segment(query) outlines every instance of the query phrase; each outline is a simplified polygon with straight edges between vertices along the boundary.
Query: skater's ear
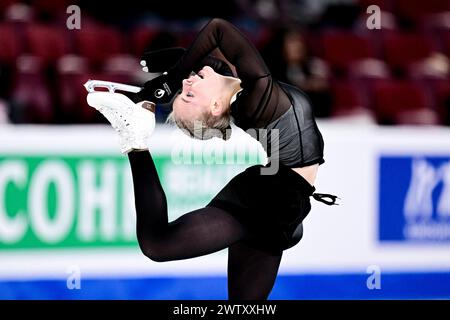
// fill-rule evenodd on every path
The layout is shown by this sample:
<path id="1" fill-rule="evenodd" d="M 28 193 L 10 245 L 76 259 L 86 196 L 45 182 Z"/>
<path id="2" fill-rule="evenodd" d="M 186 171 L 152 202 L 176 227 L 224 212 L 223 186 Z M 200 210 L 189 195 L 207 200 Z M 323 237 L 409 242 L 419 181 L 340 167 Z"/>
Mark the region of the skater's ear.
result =
<path id="1" fill-rule="evenodd" d="M 212 116 L 217 117 L 223 114 L 224 110 L 224 105 L 221 99 L 212 99 L 210 105 L 210 111 Z"/>

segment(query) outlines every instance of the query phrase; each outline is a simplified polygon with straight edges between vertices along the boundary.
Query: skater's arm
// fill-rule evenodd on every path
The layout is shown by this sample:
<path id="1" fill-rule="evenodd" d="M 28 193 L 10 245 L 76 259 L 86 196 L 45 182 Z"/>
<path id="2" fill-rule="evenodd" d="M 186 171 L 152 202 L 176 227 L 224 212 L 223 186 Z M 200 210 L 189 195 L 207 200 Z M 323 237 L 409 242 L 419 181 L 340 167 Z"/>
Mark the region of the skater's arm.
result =
<path id="1" fill-rule="evenodd" d="M 144 72 L 157 73 L 163 73 L 174 67 L 185 53 L 187 49 L 180 47 L 171 47 L 173 48 L 168 48 L 150 51 L 144 53 L 141 59 L 141 64 Z M 233 76 L 233 73 L 227 62 L 211 54 L 201 60 L 192 70 L 197 72 L 205 66 L 209 66 L 217 73 L 228 76 Z M 181 87 L 181 83 L 177 84 Z"/>
<path id="2" fill-rule="evenodd" d="M 271 114 L 275 114 L 281 105 L 284 111 L 290 103 L 287 97 L 272 78 L 270 72 L 258 51 L 250 41 L 232 24 L 222 19 L 214 18 L 198 34 L 195 39 L 175 66 L 168 71 L 165 75 L 146 84 L 145 93 L 153 94 L 155 88 L 169 88 L 168 95 L 172 96 L 181 86 L 183 80 L 215 49 L 219 49 L 227 61 L 234 66 L 237 75 L 241 80 L 241 86 L 244 90 L 238 95 L 239 108 L 256 121 L 261 118 L 269 119 Z M 158 100 L 153 97 L 152 101 Z"/>
<path id="3" fill-rule="evenodd" d="M 173 69 L 174 73 L 183 76 L 189 74 L 193 66 L 215 49 L 219 49 L 227 61 L 234 66 L 238 77 L 241 79 L 241 86 L 243 90 L 238 97 L 238 108 L 249 120 L 245 123 L 240 124 L 245 126 L 260 125 L 272 120 L 275 114 L 279 114 L 285 111 L 290 104 L 288 97 L 272 77 L 270 72 L 259 52 L 243 33 L 242 33 L 232 24 L 222 19 L 215 18 L 210 21 L 199 33 L 196 38 L 177 64 Z"/>
<path id="4" fill-rule="evenodd" d="M 270 78 L 270 73 L 265 63 L 257 50 L 249 40 L 232 24 L 222 19 L 215 18 L 210 21 L 199 33 L 196 38 L 173 69 L 173 72 L 183 78 L 187 77 L 194 68 L 215 49 L 218 48 L 224 56 L 231 64 L 235 66 L 238 77 L 242 80 L 242 85 L 244 89 L 247 84 L 250 88 L 258 80 L 264 78 Z"/>

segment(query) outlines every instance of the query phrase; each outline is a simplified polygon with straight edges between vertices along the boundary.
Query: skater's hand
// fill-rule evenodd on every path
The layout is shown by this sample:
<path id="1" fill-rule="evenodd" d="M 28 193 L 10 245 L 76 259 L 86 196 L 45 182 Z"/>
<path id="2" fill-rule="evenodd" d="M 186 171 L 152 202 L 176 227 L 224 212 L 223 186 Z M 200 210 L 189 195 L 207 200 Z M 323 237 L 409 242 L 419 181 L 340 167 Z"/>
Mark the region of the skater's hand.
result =
<path id="1" fill-rule="evenodd" d="M 138 91 L 138 96 L 143 100 L 147 100 L 157 104 L 165 104 L 171 102 L 171 101 L 181 86 L 181 82 L 176 81 L 170 76 L 169 72 L 164 72 L 163 74 L 145 83 L 143 88 L 139 93 Z"/>
<path id="2" fill-rule="evenodd" d="M 166 72 L 176 64 L 185 52 L 185 49 L 181 47 L 175 47 L 171 48 L 157 50 L 145 52 L 141 58 L 141 62 L 140 63 L 144 72 L 155 73 L 161 73 Z"/>

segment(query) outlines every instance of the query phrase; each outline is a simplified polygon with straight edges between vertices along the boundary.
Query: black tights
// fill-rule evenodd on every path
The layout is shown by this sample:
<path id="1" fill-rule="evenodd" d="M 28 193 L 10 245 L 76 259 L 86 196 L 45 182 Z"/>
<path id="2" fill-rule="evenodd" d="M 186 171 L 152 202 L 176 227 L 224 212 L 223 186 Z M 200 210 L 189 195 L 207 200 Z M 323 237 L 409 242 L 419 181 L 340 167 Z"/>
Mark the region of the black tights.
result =
<path id="1" fill-rule="evenodd" d="M 274 255 L 251 247 L 243 243 L 243 239 L 247 234 L 246 230 L 232 215 L 221 209 L 210 207 L 200 209 L 187 213 L 170 223 L 168 221 L 166 196 L 162 187 L 152 158 L 148 151 L 128 153 L 132 173 L 137 217 L 137 237 L 140 248 L 145 255 L 152 260 L 160 262 L 165 261 L 186 259 L 204 255 L 228 248 L 228 289 L 229 299 L 236 300 L 255 299 L 267 299 L 274 284 L 281 259 L 282 254 Z"/>

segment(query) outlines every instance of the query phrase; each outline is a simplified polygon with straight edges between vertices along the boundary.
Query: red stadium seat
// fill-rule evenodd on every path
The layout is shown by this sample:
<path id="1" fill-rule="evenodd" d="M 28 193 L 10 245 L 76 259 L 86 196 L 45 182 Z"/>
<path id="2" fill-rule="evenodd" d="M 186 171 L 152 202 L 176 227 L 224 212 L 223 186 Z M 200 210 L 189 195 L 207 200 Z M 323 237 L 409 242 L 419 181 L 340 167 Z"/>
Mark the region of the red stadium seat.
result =
<path id="1" fill-rule="evenodd" d="M 366 60 L 354 62 L 349 65 L 348 72 L 348 77 L 354 79 L 365 81 L 370 81 L 378 79 L 389 79 L 391 76 L 391 72 L 389 67 L 384 61 L 376 59 L 364 59 Z"/>
<path id="2" fill-rule="evenodd" d="M 61 57 L 69 52 L 69 44 L 67 39 L 67 35 L 62 28 L 57 28 L 47 25 L 42 25 L 39 24 L 35 25 L 29 25 L 25 30 L 25 34 L 28 41 L 30 53 L 40 58 L 44 64 L 54 63 Z"/>
<path id="3" fill-rule="evenodd" d="M 438 81 L 433 83 L 432 87 L 436 102 L 436 106 L 438 111 L 440 122 L 441 124 L 450 125 L 450 81 Z"/>
<path id="4" fill-rule="evenodd" d="M 144 52 L 152 40 L 158 33 L 159 32 L 157 29 L 148 27 L 140 27 L 136 29 L 135 29 L 132 35 L 132 50 L 133 54 L 137 57 L 140 57 Z"/>
<path id="5" fill-rule="evenodd" d="M 87 92 L 83 84 L 90 79 L 104 80 L 129 84 L 133 84 L 129 74 L 118 72 L 113 72 L 101 73 L 90 71 L 87 63 L 83 58 L 77 57 L 64 57 L 61 62 L 58 69 L 58 87 L 60 111 L 60 121 L 66 123 L 100 123 L 105 122 L 103 116 L 87 104 L 86 100 Z"/>
<path id="6" fill-rule="evenodd" d="M 4 12 L 9 6 L 18 2 L 18 0 L 4 0 L 0 1 L 0 17 Z"/>
<path id="7" fill-rule="evenodd" d="M 124 52 L 124 45 L 122 35 L 118 30 L 109 27 L 92 25 L 88 25 L 79 30 L 74 31 L 75 43 L 75 47 L 80 55 L 88 59 L 92 64 L 97 66 L 101 64 L 110 57 Z"/>
<path id="8" fill-rule="evenodd" d="M 58 73 L 58 91 L 59 95 L 58 99 L 60 107 L 60 111 L 59 120 L 63 123 L 96 123 L 104 121 L 99 113 L 88 105 L 86 100 L 87 92 L 83 85 L 87 81 L 91 79 L 114 81 L 112 78 L 98 75 L 88 71 L 87 63 L 84 59 L 77 57 L 74 65 L 74 61 L 62 61 L 65 62 L 64 66 L 59 68 Z M 64 60 L 71 59 L 70 57 L 62 59 Z"/>
<path id="9" fill-rule="evenodd" d="M 5 24 L 0 24 L 0 63 L 10 64 L 14 64 L 16 59 L 22 51 L 22 46 L 18 35 L 13 25 Z"/>
<path id="10" fill-rule="evenodd" d="M 122 81 L 126 81 L 130 84 L 138 78 L 143 77 L 142 83 L 147 82 L 149 74 L 143 71 L 142 72 L 142 67 L 140 64 L 140 57 L 136 57 L 130 54 L 120 54 L 111 57 L 103 64 L 103 68 L 99 72 L 106 74 L 111 74 L 114 78 L 115 76 L 123 78 Z"/>
<path id="11" fill-rule="evenodd" d="M 59 88 L 60 114 L 59 116 L 62 123 L 98 123 L 103 121 L 101 115 L 94 109 L 89 106 L 86 100 L 87 92 L 83 85 L 87 81 L 94 78 L 97 79 L 96 76 L 88 73 L 72 72 L 63 72 L 58 75 L 59 82 L 58 86 Z"/>
<path id="12" fill-rule="evenodd" d="M 383 41 L 384 53 L 387 63 L 396 70 L 404 72 L 413 63 L 419 62 L 428 57 L 434 52 L 436 51 L 436 47 L 431 38 L 425 35 L 395 32 L 390 32 L 383 35 Z"/>
<path id="13" fill-rule="evenodd" d="M 426 15 L 421 18 L 418 22 L 418 27 L 421 31 L 436 35 L 436 33 L 440 33 L 441 31 L 445 31 L 450 30 L 450 11 L 446 11 L 438 13 Z"/>
<path id="14" fill-rule="evenodd" d="M 47 18 L 53 18 L 51 19 L 59 18 L 58 20 L 67 18 L 66 10 L 69 5 L 74 4 L 79 1 L 63 0 L 33 0 L 32 5 L 35 12 L 40 16 Z"/>
<path id="15" fill-rule="evenodd" d="M 323 57 L 323 47 L 321 43 L 321 39 L 318 36 L 316 32 L 306 30 L 301 32 L 301 37 L 302 37 L 306 47 L 307 51 L 310 56 L 319 57 Z M 271 39 L 270 38 L 268 43 L 269 44 Z"/>
<path id="16" fill-rule="evenodd" d="M 362 36 L 357 35 L 353 33 L 343 32 L 327 32 L 322 35 L 322 40 L 323 58 L 334 68 L 340 71 L 346 70 L 350 63 L 368 58 L 374 57 L 374 50 L 368 39 Z"/>
<path id="17" fill-rule="evenodd" d="M 11 99 L 14 107 L 13 113 L 17 114 L 18 120 L 20 122 L 33 123 L 52 123 L 53 119 L 53 105 L 50 91 L 38 59 L 34 57 L 27 56 L 23 56 L 18 59 L 17 75 L 15 75 L 14 86 Z"/>
<path id="18" fill-rule="evenodd" d="M 393 8 L 393 1 L 391 0 L 359 0 L 358 2 L 360 7 L 366 11 L 366 8 L 372 5 L 377 5 L 383 11 L 385 11 L 392 12 Z"/>
<path id="19" fill-rule="evenodd" d="M 408 22 L 415 23 L 419 22 L 420 19 L 427 15 L 434 14 L 450 10 L 450 1 L 446 0 L 425 0 L 421 1 L 403 0 L 395 0 L 395 13 L 401 18 Z"/>
<path id="20" fill-rule="evenodd" d="M 65 56 L 59 61 L 57 71 L 57 89 L 58 97 L 57 97 L 59 109 L 58 121 L 62 123 L 82 123 L 81 106 L 87 102 L 81 99 L 80 93 L 86 94 L 83 84 L 89 79 L 88 72 L 87 61 L 83 58 L 75 56 Z"/>
<path id="21" fill-rule="evenodd" d="M 447 56 L 448 57 L 450 57 L 450 30 L 449 30 L 443 34 L 442 41 L 442 45 L 444 52 Z"/>
<path id="22" fill-rule="evenodd" d="M 372 88 L 373 108 L 378 122 L 382 124 L 437 124 L 438 120 L 437 115 L 431 107 L 432 103 L 429 94 L 425 88 L 418 83 L 405 81 L 380 81 L 373 84 Z"/>
<path id="23" fill-rule="evenodd" d="M 345 82 L 337 81 L 332 84 L 331 88 L 333 96 L 333 101 L 332 116 L 334 117 L 356 115 L 361 114 L 368 113 L 369 110 L 365 98 L 364 89 L 360 87 L 360 86 L 350 82 Z"/>

